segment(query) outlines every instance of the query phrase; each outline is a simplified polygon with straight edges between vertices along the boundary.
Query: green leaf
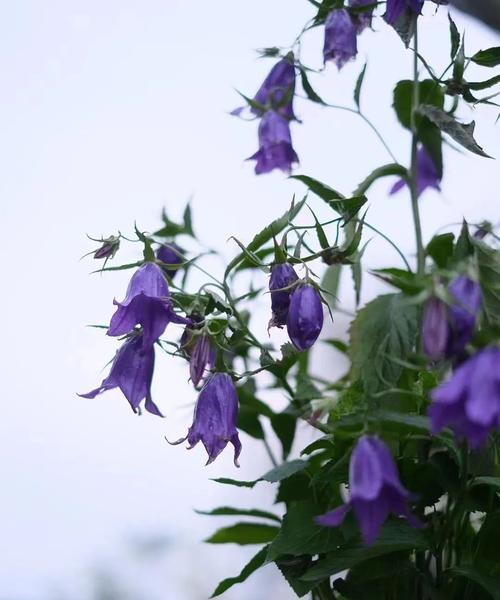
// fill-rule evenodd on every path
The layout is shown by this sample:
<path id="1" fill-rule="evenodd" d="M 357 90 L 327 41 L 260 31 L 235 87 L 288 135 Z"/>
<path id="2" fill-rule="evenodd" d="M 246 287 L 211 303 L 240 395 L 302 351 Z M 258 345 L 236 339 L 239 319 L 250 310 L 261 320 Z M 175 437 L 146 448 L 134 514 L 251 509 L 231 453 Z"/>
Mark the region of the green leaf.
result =
<path id="1" fill-rule="evenodd" d="M 489 324 L 493 326 L 500 326 L 500 251 L 490 247 L 482 241 L 470 236 L 469 239 L 475 249 L 477 263 L 479 274 L 479 280 L 483 294 L 483 306 L 485 315 Z"/>
<path id="2" fill-rule="evenodd" d="M 194 233 L 192 225 L 192 216 L 190 203 L 188 202 L 186 206 L 183 214 L 183 218 L 184 228 L 186 233 L 194 237 Z"/>
<path id="3" fill-rule="evenodd" d="M 405 360 L 413 349 L 415 343 L 417 327 L 417 308 L 407 303 L 401 294 L 389 294 L 380 296 L 361 309 L 352 323 L 350 329 L 350 353 L 352 364 L 352 380 L 360 379 L 363 383 L 365 392 L 369 394 L 379 391 L 385 387 L 392 386 L 397 382 L 401 373 L 402 367 L 391 358 Z"/>
<path id="4" fill-rule="evenodd" d="M 483 574 L 474 567 L 460 566 L 462 567 L 455 567 L 446 571 L 445 573 L 453 578 L 462 577 L 469 579 L 477 584 L 491 595 L 492 600 L 500 600 L 500 577 Z"/>
<path id="5" fill-rule="evenodd" d="M 282 555 L 300 556 L 307 554 L 313 555 L 322 554 L 334 550 L 343 540 L 342 535 L 338 529 L 323 527 L 315 524 L 314 518 L 324 512 L 320 508 L 309 501 L 292 503 L 283 519 L 282 526 L 278 534 L 269 547 L 267 561 L 272 561 Z"/>
<path id="6" fill-rule="evenodd" d="M 305 574 L 302 578 L 307 581 L 319 581 L 353 567 L 366 560 L 396 552 L 419 550 L 425 550 L 429 544 L 423 532 L 412 528 L 407 522 L 400 520 L 391 520 L 385 524 L 380 535 L 373 545 L 367 547 L 360 541 L 347 543 L 318 561 Z"/>
<path id="7" fill-rule="evenodd" d="M 268 549 L 267 545 L 258 552 L 242 570 L 238 576 L 228 578 L 219 583 L 211 598 L 218 596 L 226 591 L 234 585 L 244 582 L 250 575 L 260 568 L 264 564 Z"/>
<path id="8" fill-rule="evenodd" d="M 446 268 L 453 256 L 454 246 L 454 233 L 445 233 L 443 234 L 434 236 L 426 247 L 426 254 L 431 257 L 439 268 Z"/>
<path id="9" fill-rule="evenodd" d="M 342 200 L 346 198 L 339 192 L 317 180 L 311 177 L 304 175 L 291 175 L 290 178 L 299 180 L 305 184 L 310 190 L 328 203 L 333 200 Z"/>
<path id="10" fill-rule="evenodd" d="M 400 434 L 417 433 L 422 434 L 428 434 L 430 429 L 430 423 L 427 417 L 418 415 L 392 411 L 379 410 L 370 415 L 370 420 L 384 424 L 384 430 L 390 431 L 394 431 Z"/>
<path id="11" fill-rule="evenodd" d="M 266 524 L 241 522 L 231 526 L 219 529 L 211 536 L 204 541 L 208 543 L 216 544 L 233 543 L 244 545 L 266 543 L 272 541 L 279 531 L 279 527 L 271 526 Z"/>
<path id="12" fill-rule="evenodd" d="M 266 518 L 281 523 L 281 519 L 275 514 L 257 509 L 243 509 L 231 507 L 220 507 L 207 511 L 195 510 L 196 514 L 211 516 L 245 516 L 261 518 Z"/>
<path id="13" fill-rule="evenodd" d="M 306 72 L 304 68 L 300 68 L 300 72 L 302 85 L 308 99 L 314 102 L 325 105 L 325 103 L 319 95 L 315 91 L 311 85 L 308 79 Z"/>
<path id="14" fill-rule="evenodd" d="M 473 480 L 471 484 L 471 487 L 479 486 L 483 485 L 491 487 L 495 489 L 500 492 L 500 477 L 491 477 L 486 476 L 482 477 L 478 477 Z"/>
<path id="15" fill-rule="evenodd" d="M 494 86 L 500 83 L 500 74 L 481 82 L 467 82 L 467 86 L 471 89 L 476 90 L 481 90 L 489 88 Z"/>
<path id="16" fill-rule="evenodd" d="M 274 468 L 261 477 L 263 480 L 274 483 L 280 481 L 289 477 L 307 468 L 309 462 L 298 459 L 292 461 L 284 463 Z"/>
<path id="17" fill-rule="evenodd" d="M 297 597 L 301 598 L 307 594 L 316 586 L 316 582 L 305 582 L 300 580 L 300 578 L 310 565 L 311 559 L 307 556 L 300 557 L 289 557 L 278 560 L 275 563 L 277 567 Z"/>
<path id="18" fill-rule="evenodd" d="M 463 39 L 458 52 L 455 58 L 453 68 L 453 81 L 459 84 L 463 82 L 463 78 L 465 63 L 465 50 L 464 41 Z"/>
<path id="19" fill-rule="evenodd" d="M 238 487 L 242 487 L 253 488 L 260 480 L 260 479 L 249 481 L 237 480 L 229 478 L 215 478 L 211 481 L 227 485 L 232 485 Z"/>
<path id="20" fill-rule="evenodd" d="M 297 203 L 292 203 L 292 204 L 289 210 L 258 233 L 246 247 L 247 251 L 254 252 L 278 235 L 281 231 L 286 228 L 297 215 L 305 204 L 306 198 Z M 236 266 L 245 258 L 245 254 L 241 253 L 230 262 L 225 272 L 225 279 L 227 278 L 232 269 Z"/>
<path id="21" fill-rule="evenodd" d="M 366 62 L 357 79 L 354 91 L 354 99 L 356 106 L 357 104 L 358 110 L 360 107 L 360 97 L 363 83 L 366 72 L 367 67 L 367 63 Z"/>
<path id="22" fill-rule="evenodd" d="M 295 435 L 297 420 L 294 416 L 285 412 L 274 414 L 270 419 L 272 428 L 280 441 L 282 446 L 283 460 L 286 460 L 291 450 L 291 449 Z"/>
<path id="23" fill-rule="evenodd" d="M 475 63 L 482 66 L 489 67 L 494 67 L 500 65 L 500 47 L 493 47 L 488 49 L 477 52 L 471 59 Z"/>
<path id="24" fill-rule="evenodd" d="M 255 439 L 264 439 L 264 432 L 260 421 L 258 412 L 247 406 L 241 405 L 238 415 L 237 427 Z"/>
<path id="25" fill-rule="evenodd" d="M 470 151 L 476 154 L 484 157 L 491 158 L 477 143 L 473 136 L 475 125 L 474 121 L 468 124 L 464 124 L 460 123 L 453 117 L 440 108 L 426 104 L 422 104 L 418 109 L 419 113 L 425 116 L 437 126 L 442 131 L 448 134 L 458 143 Z"/>
<path id="26" fill-rule="evenodd" d="M 424 288 L 425 281 L 417 274 L 403 269 L 393 268 L 388 268 L 386 269 L 377 269 L 372 272 L 373 274 L 389 284 L 401 290 L 407 294 L 419 294 Z"/>
<path id="27" fill-rule="evenodd" d="M 457 53 L 460 46 L 460 36 L 459 32 L 455 23 L 449 14 L 448 14 L 450 33 L 450 40 L 451 44 L 450 55 L 451 60 L 453 61 Z"/>
<path id="28" fill-rule="evenodd" d="M 407 179 L 408 175 L 406 168 L 396 163 L 390 163 L 374 170 L 359 184 L 354 193 L 355 196 L 363 196 L 375 181 L 381 178 L 389 176 L 396 176 Z"/>
<path id="29" fill-rule="evenodd" d="M 321 283 L 321 288 L 326 291 L 325 297 L 331 309 L 335 308 L 337 304 L 337 298 L 342 266 L 341 264 L 332 264 L 334 265 L 329 265 L 324 274 Z"/>

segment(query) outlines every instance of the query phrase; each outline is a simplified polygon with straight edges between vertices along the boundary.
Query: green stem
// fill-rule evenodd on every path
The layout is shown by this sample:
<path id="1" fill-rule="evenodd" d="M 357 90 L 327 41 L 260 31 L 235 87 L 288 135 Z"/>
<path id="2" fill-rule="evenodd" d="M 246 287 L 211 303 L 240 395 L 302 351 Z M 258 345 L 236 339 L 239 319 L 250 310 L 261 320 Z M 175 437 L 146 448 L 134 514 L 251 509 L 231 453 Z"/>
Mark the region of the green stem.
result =
<path id="1" fill-rule="evenodd" d="M 317 595 L 320 600 L 333 600 L 334 598 L 333 592 L 330 584 L 330 580 L 326 580 L 319 585 L 316 589 Z"/>
<path id="2" fill-rule="evenodd" d="M 418 141 L 416 117 L 416 112 L 420 102 L 419 91 L 418 62 L 418 29 L 416 25 L 414 37 L 413 83 L 412 104 L 411 116 L 412 136 L 411 156 L 410 185 L 411 201 L 417 250 L 417 271 L 419 275 L 424 274 L 425 268 L 425 260 L 418 200 L 417 169 Z"/>

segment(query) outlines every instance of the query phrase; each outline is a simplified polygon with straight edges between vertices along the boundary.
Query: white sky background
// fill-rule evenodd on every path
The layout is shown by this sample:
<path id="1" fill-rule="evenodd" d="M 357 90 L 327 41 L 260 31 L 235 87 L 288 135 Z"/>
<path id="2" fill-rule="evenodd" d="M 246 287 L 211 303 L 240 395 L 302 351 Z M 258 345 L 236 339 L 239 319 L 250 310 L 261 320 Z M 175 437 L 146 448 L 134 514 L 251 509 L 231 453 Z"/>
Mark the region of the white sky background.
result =
<path id="1" fill-rule="evenodd" d="M 200 600 L 207 597 L 221 577 L 237 574 L 253 549 L 210 547 L 198 542 L 224 521 L 195 515 L 191 510 L 224 504 L 272 506 L 273 490 L 265 483 L 253 491 L 237 490 L 210 482 L 209 477 L 233 476 L 251 480 L 269 468 L 267 456 L 243 434 L 242 469 L 234 471 L 229 450 L 207 470 L 202 445 L 191 452 L 167 446 L 162 436 L 181 437 L 189 424 L 194 396 L 184 364 L 158 354 L 153 396 L 169 418 L 135 417 L 119 392 L 109 392 L 91 402 L 74 395 L 97 386 L 117 343 L 84 325 L 109 321 L 113 297 L 122 298 L 131 272 L 88 277 L 95 264 L 78 258 L 93 247 L 84 236 L 130 232 L 135 218 L 142 229 L 156 229 L 163 204 L 178 219 L 189 196 L 193 195 L 194 225 L 204 243 L 231 255 L 236 249 L 227 239 L 232 234 L 245 241 L 287 207 L 293 193 L 303 194 L 303 187 L 276 173 L 258 178 L 244 158 L 256 152 L 256 123 L 245 123 L 226 114 L 240 103 L 234 87 L 252 96 L 273 62 L 256 60 L 253 48 L 290 44 L 314 9 L 304 0 L 188 2 L 173 1 L 20 1 L 3 4 L 0 14 L 0 167 L 3 342 L 1 348 L 3 404 L 0 426 L 0 596 L 1 600 L 91 599 L 87 584 L 89 571 L 112 569 L 132 600 Z M 304 123 L 291 125 L 294 143 L 302 162 L 298 172 L 309 174 L 348 194 L 370 170 L 389 160 L 374 136 L 355 116 L 298 102 L 296 111 Z M 377 33 L 365 32 L 359 40 L 359 58 L 338 74 L 333 64 L 313 80 L 321 94 L 332 102 L 350 104 L 354 82 L 365 59 L 370 57 L 362 103 L 403 162 L 408 155 L 409 137 L 400 129 L 390 108 L 392 86 L 398 79 L 410 76 L 411 57 L 390 29 L 377 21 Z M 499 163 L 446 149 L 442 197 L 430 191 L 420 201 L 426 240 L 440 225 L 461 220 L 499 219 Z M 387 196 L 391 182 L 385 179 L 371 191 L 369 219 L 410 252 L 414 244 L 407 193 Z M 446 13 L 443 9 L 438 17 L 422 19 L 422 52 L 439 68 L 449 57 Z M 272 569 L 226 595 L 230 599 L 292 598 L 291 592 Z M 496 109 L 477 110 L 476 138 L 491 155 L 500 156 Z M 499 44 L 495 34 L 457 14 L 459 29 L 466 27 L 469 52 Z M 132 541 L 152 536 L 169 540 L 166 550 L 150 563 L 135 555 Z M 399 266 L 397 256 L 384 243 L 374 240 L 365 252 L 368 266 Z M 321 33 L 319 29 L 304 37 L 303 61 L 310 66 L 321 66 Z M 325 351 L 318 356 L 318 368 L 327 374 L 339 369 L 338 356 Z M 381 288 L 367 273 L 363 298 L 368 299 Z M 268 299 L 263 297 L 258 324 L 263 338 Z M 352 298 L 347 275 L 342 297 L 349 308 Z M 334 334 L 342 335 L 346 322 L 338 316 Z M 134 259 L 133 249 L 124 249 L 123 260 Z M 476 78 L 491 76 L 490 70 L 475 71 Z"/>

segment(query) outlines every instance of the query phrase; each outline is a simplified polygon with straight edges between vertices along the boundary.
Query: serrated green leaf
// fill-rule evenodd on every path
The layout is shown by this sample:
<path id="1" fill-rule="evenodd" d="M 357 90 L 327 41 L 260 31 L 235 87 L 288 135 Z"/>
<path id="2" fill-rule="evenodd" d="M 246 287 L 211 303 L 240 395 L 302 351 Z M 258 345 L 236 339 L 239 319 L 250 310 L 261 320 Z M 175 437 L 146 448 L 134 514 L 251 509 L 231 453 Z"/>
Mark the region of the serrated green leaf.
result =
<path id="1" fill-rule="evenodd" d="M 487 158 L 491 158 L 478 144 L 473 136 L 475 124 L 474 120 L 468 124 L 464 124 L 460 123 L 453 117 L 440 108 L 426 104 L 422 104 L 418 109 L 419 113 L 425 116 L 437 126 L 442 131 L 448 134 L 458 143 L 470 151 L 476 154 Z"/>
<path id="2" fill-rule="evenodd" d="M 266 545 L 249 561 L 238 576 L 228 578 L 219 583 L 211 598 L 218 596 L 226 591 L 234 585 L 244 582 L 250 575 L 260 568 L 264 564 L 268 549 Z"/>
<path id="3" fill-rule="evenodd" d="M 375 393 L 385 387 L 392 386 L 398 381 L 402 367 L 390 358 L 394 357 L 403 360 L 409 355 L 415 345 L 417 326 L 417 308 L 413 305 L 409 305 L 401 294 L 389 294 L 380 296 L 361 309 L 350 327 L 350 355 L 352 363 L 352 380 L 360 379 L 363 383 L 365 392 L 369 394 Z"/>
<path id="4" fill-rule="evenodd" d="M 475 63 L 481 66 L 490 67 L 494 67 L 500 65 L 500 47 L 493 47 L 488 49 L 477 52 L 471 59 Z"/>
<path id="5" fill-rule="evenodd" d="M 230 507 L 220 507 L 207 511 L 195 510 L 196 514 L 211 516 L 244 516 L 261 518 L 265 518 L 276 522 L 281 523 L 281 518 L 272 513 L 257 509 L 245 509 Z"/>
<path id="6" fill-rule="evenodd" d="M 258 544 L 271 542 L 279 531 L 279 527 L 272 526 L 267 524 L 242 522 L 234 525 L 222 528 L 218 530 L 211 536 L 204 541 L 208 543 L 216 544 L 233 543 L 240 545 Z"/>

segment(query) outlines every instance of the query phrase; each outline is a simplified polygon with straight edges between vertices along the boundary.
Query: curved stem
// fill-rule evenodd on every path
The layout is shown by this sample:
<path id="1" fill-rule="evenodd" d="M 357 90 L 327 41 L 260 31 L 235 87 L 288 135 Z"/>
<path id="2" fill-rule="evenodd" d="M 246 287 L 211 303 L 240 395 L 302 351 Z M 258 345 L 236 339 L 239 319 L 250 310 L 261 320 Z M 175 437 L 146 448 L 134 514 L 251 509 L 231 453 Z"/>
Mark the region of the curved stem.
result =
<path id="1" fill-rule="evenodd" d="M 412 134 L 411 156 L 410 185 L 411 201 L 417 250 L 417 271 L 419 275 L 423 275 L 425 268 L 425 260 L 418 200 L 418 176 L 417 169 L 418 141 L 416 117 L 416 112 L 420 102 L 418 70 L 418 30 L 416 25 L 414 37 L 413 85 L 411 118 Z"/>

